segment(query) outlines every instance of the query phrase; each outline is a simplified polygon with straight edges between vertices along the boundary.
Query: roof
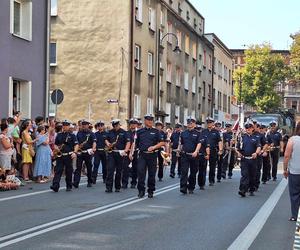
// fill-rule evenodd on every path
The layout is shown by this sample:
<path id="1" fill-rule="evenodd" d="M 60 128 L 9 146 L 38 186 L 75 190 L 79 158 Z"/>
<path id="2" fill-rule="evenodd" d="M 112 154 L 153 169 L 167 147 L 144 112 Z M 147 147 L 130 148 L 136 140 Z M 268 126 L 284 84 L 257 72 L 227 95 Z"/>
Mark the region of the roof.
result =
<path id="1" fill-rule="evenodd" d="M 216 40 L 219 46 L 232 58 L 233 58 L 233 56 L 230 49 L 226 46 L 218 36 L 214 33 L 207 33 L 203 35 L 206 36 L 212 36 L 214 40 Z"/>

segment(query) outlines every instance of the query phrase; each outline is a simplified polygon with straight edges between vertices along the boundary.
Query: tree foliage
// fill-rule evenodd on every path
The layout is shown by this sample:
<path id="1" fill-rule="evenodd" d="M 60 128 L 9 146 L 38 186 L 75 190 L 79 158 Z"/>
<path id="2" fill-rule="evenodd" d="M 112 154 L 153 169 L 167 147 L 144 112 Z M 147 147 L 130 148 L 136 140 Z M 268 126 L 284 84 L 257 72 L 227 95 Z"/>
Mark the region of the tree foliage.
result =
<path id="1" fill-rule="evenodd" d="M 266 112 L 278 108 L 280 104 L 280 96 L 276 92 L 275 87 L 277 83 L 285 80 L 287 73 L 287 68 L 284 62 L 284 58 L 280 55 L 271 53 L 271 46 L 267 43 L 262 45 L 255 45 L 250 47 L 245 52 L 245 67 L 236 70 L 234 74 L 235 86 L 235 94 L 240 101 L 240 97 L 242 102 L 253 107 L 255 107 L 258 112 Z M 240 80 L 242 85 L 241 97 L 239 93 Z"/>
<path id="2" fill-rule="evenodd" d="M 292 80 L 299 81 L 300 81 L 300 32 L 299 32 L 292 36 L 293 38 L 293 43 L 290 50 L 291 54 L 290 60 L 291 76 Z"/>

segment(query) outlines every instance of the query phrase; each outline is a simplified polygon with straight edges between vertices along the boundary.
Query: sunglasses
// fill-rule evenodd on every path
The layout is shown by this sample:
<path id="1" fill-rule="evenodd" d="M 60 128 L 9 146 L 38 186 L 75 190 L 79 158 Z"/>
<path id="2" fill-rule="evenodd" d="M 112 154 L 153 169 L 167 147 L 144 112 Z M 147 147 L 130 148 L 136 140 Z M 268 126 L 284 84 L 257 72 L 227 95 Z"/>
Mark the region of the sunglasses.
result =
<path id="1" fill-rule="evenodd" d="M 193 123 L 196 121 L 189 119 L 187 121 L 188 124 Z"/>
<path id="2" fill-rule="evenodd" d="M 252 128 L 254 127 L 251 125 L 245 125 L 246 130 L 247 129 Z"/>

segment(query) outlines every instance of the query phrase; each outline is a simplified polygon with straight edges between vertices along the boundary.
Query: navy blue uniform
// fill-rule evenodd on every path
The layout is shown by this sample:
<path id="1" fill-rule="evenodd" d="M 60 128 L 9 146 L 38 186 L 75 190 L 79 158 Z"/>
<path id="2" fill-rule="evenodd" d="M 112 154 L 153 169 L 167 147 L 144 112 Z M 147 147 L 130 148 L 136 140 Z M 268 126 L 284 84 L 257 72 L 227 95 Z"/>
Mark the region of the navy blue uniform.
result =
<path id="1" fill-rule="evenodd" d="M 275 148 L 271 150 L 270 155 L 270 161 L 272 161 L 272 165 L 271 163 L 272 169 L 272 176 L 273 180 L 276 180 L 277 178 L 277 171 L 278 163 L 280 155 L 280 143 L 282 140 L 282 134 L 277 131 L 273 132 L 270 132 L 267 136 L 267 140 L 269 144 Z"/>
<path id="2" fill-rule="evenodd" d="M 260 143 L 256 136 L 247 134 L 243 134 L 237 144 L 237 150 L 242 154 L 241 163 L 241 170 L 240 191 L 244 193 L 249 192 L 247 191 L 254 192 L 255 190 L 256 170 L 257 160 L 255 159 L 249 159 L 251 158 L 253 153 L 255 153 L 258 147 L 261 147 Z"/>
<path id="3" fill-rule="evenodd" d="M 107 164 L 107 158 L 105 150 L 105 141 L 107 137 L 107 132 L 105 131 L 99 132 L 101 131 L 97 131 L 95 134 L 96 140 L 96 151 L 94 157 L 94 166 L 92 174 L 93 183 L 95 184 L 97 179 L 98 174 L 98 170 L 100 162 L 101 162 L 102 167 L 103 181 L 104 183 L 106 181 L 107 173 L 106 162 Z"/>
<path id="4" fill-rule="evenodd" d="M 181 132 L 173 132 L 170 138 L 170 140 L 172 144 L 172 159 L 170 172 L 170 176 L 173 177 L 175 176 L 175 172 L 176 164 L 178 161 L 178 165 L 177 172 L 178 176 L 182 175 L 181 174 L 181 159 L 180 154 L 178 157 L 176 152 L 178 148 L 179 140 L 179 139 Z"/>
<path id="5" fill-rule="evenodd" d="M 270 153 L 268 153 L 267 156 L 263 156 L 263 166 L 262 181 L 264 185 L 269 179 L 270 181 L 271 176 L 271 172 L 270 159 Z M 268 144 L 269 146 L 269 143 L 266 137 L 267 137 L 266 134 L 263 134 L 264 140 L 264 144 L 261 146 L 265 146 L 263 145 Z"/>
<path id="6" fill-rule="evenodd" d="M 58 190 L 60 186 L 60 181 L 64 168 L 65 168 L 66 183 L 66 187 L 69 189 L 73 188 L 72 187 L 72 179 L 73 169 L 71 155 L 74 150 L 75 145 L 79 144 L 75 135 L 69 132 L 61 132 L 63 133 L 58 133 L 55 140 L 55 145 L 56 145 L 61 148 L 62 156 L 57 158 L 56 160 L 56 164 L 54 172 L 53 184 L 52 185 L 53 189 L 54 189 Z"/>
<path id="7" fill-rule="evenodd" d="M 188 188 L 189 191 L 193 191 L 195 189 L 196 181 L 196 175 L 198 170 L 199 160 L 199 156 L 195 157 L 192 157 L 192 153 L 195 151 L 198 144 L 201 143 L 200 138 L 200 133 L 194 129 L 190 130 L 186 130 L 182 132 L 180 136 L 181 140 L 182 148 L 181 165 L 182 169 L 181 171 L 180 186 L 180 190 L 182 193 L 186 193 Z M 190 169 L 190 174 L 188 178 L 188 173 Z"/>
<path id="8" fill-rule="evenodd" d="M 78 142 L 81 152 L 79 151 L 77 159 L 77 164 L 76 169 L 74 173 L 74 178 L 73 183 L 74 187 L 78 188 L 80 181 L 83 162 L 85 163 L 87 171 L 88 185 L 92 184 L 93 183 L 92 176 L 92 155 L 90 155 L 87 151 L 87 150 L 92 148 L 93 147 L 93 143 L 96 142 L 96 138 L 94 133 L 89 130 L 82 130 L 77 133 L 77 138 Z"/>
<path id="9" fill-rule="evenodd" d="M 203 188 L 205 186 L 206 178 L 207 160 L 205 159 L 206 153 L 206 149 L 211 146 L 208 143 L 207 137 L 201 132 L 200 135 L 200 139 L 201 147 L 199 153 L 199 166 L 198 181 L 198 185 Z"/>
<path id="10" fill-rule="evenodd" d="M 226 179 L 226 173 L 228 168 L 228 177 L 230 178 L 232 177 L 235 160 L 235 152 L 230 149 L 225 153 L 223 160 L 222 173 L 222 177 L 225 177 Z M 231 142 L 233 138 L 233 132 L 226 132 L 223 134 L 223 138 L 224 144 L 226 144 L 230 147 L 234 147 L 234 145 L 231 145 Z M 230 156 L 230 160 L 229 158 Z M 224 148 L 225 150 L 225 147 Z"/>
<path id="11" fill-rule="evenodd" d="M 110 143 L 114 143 L 115 145 L 112 150 L 112 152 L 108 152 L 107 176 L 106 183 L 106 187 L 108 191 L 111 191 L 113 187 L 113 183 L 115 180 L 115 189 L 118 191 L 121 187 L 121 177 L 123 182 L 126 178 L 128 183 L 128 156 L 121 156 L 118 150 L 125 150 L 126 144 L 131 142 L 128 132 L 123 129 L 116 130 L 112 128 L 107 135 L 107 141 Z M 115 178 L 113 177 L 115 173 Z"/>
<path id="12" fill-rule="evenodd" d="M 158 177 L 160 181 L 162 180 L 163 176 L 163 171 L 164 167 L 163 163 L 164 161 L 161 155 L 162 147 L 160 150 L 159 148 L 158 157 Z M 159 131 L 161 135 L 163 138 L 164 142 L 168 141 L 167 140 L 167 135 L 164 131 L 160 130 L 162 131 Z"/>
<path id="13" fill-rule="evenodd" d="M 222 155 L 219 156 L 218 154 L 217 159 L 217 179 L 219 183 L 222 177 L 223 165 L 224 150 L 222 154 Z M 224 143 L 223 133 L 219 131 L 220 137 L 222 142 Z M 218 152 L 219 151 L 219 147 L 217 147 Z M 223 175 L 224 180 L 226 176 Z"/>
<path id="14" fill-rule="evenodd" d="M 148 152 L 148 148 L 157 144 L 164 141 L 164 137 L 162 135 L 157 129 L 153 128 L 148 128 L 144 127 L 137 131 L 137 135 L 136 144 L 139 150 L 138 165 L 138 188 L 139 192 L 145 192 L 145 184 L 146 172 L 148 169 L 148 193 L 153 193 L 155 190 L 155 178 L 157 166 L 157 152 Z"/>
<path id="15" fill-rule="evenodd" d="M 215 171 L 218 158 L 218 145 L 221 140 L 220 133 L 215 129 L 210 129 L 212 130 L 206 129 L 204 129 L 203 132 L 204 136 L 206 136 L 208 141 L 209 146 L 210 144 L 210 149 L 209 168 L 209 182 L 210 184 L 214 184 L 215 182 Z"/>

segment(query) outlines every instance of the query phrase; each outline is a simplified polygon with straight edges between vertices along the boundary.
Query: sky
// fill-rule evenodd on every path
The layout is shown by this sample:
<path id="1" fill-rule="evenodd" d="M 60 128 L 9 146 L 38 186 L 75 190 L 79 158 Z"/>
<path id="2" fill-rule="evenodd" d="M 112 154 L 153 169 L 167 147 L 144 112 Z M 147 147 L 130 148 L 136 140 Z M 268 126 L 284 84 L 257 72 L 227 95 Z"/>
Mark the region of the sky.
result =
<path id="1" fill-rule="evenodd" d="M 300 31 L 300 0 L 189 0 L 205 19 L 205 33 L 215 33 L 225 44 L 229 49 L 241 49 L 253 44 L 261 44 L 269 41 L 274 49 L 289 49 L 292 42 L 290 34 Z"/>

